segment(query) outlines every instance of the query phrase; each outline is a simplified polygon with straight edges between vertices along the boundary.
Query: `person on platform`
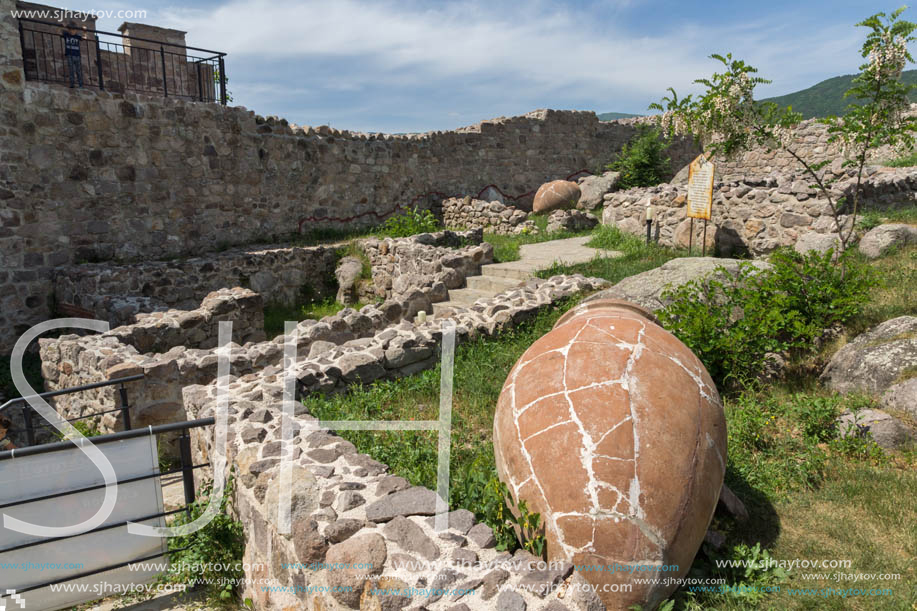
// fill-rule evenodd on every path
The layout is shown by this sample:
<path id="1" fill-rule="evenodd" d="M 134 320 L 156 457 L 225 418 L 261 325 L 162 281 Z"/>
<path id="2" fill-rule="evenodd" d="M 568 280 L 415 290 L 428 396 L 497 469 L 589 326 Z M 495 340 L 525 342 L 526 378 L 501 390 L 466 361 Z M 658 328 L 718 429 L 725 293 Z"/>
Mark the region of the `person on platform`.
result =
<path id="1" fill-rule="evenodd" d="M 69 76 L 69 86 L 73 89 L 76 81 L 81 89 L 83 86 L 82 68 L 81 57 L 81 50 L 80 45 L 83 37 L 79 32 L 77 25 L 74 21 L 70 21 L 67 26 L 62 35 L 67 63 Z"/>

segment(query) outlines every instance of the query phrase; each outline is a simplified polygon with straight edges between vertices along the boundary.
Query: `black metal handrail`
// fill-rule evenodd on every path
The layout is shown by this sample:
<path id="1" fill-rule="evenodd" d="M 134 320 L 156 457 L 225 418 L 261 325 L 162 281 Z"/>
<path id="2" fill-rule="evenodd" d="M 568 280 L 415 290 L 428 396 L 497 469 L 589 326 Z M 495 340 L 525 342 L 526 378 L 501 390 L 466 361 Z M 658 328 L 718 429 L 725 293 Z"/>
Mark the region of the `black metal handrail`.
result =
<path id="1" fill-rule="evenodd" d="M 88 70 L 80 70 L 80 77 L 84 85 L 106 90 L 143 92 L 207 102 L 227 103 L 225 64 L 225 53 L 201 48 L 92 29 L 80 29 L 81 33 L 95 34 L 94 40 L 84 39 L 80 42 L 80 64 L 85 59 Z M 66 60 L 61 32 L 64 28 L 63 24 L 21 17 L 18 24 L 26 79 L 62 83 L 73 82 L 74 77 Z M 101 41 L 99 36 L 117 37 L 125 42 Z M 125 41 L 140 42 L 158 47 L 126 45 Z M 35 25 L 54 27 L 53 33 L 40 29 Z M 188 51 L 209 54 L 209 56 L 193 56 Z"/>
<path id="2" fill-rule="evenodd" d="M 89 414 L 75 418 L 64 420 L 68 422 L 73 422 L 98 417 L 107 413 L 120 412 L 125 432 L 131 429 L 130 408 L 125 383 L 144 379 L 144 374 L 135 375 L 99 382 L 12 399 L 0 406 L 0 413 L 14 405 L 22 403 L 21 412 L 29 446 L 35 445 L 35 430 L 36 426 L 33 420 L 35 413 L 29 401 L 34 398 L 40 398 L 44 399 L 59 396 L 120 384 L 119 393 L 121 401 L 120 407 L 110 410 Z M 50 423 L 39 423 L 38 427 L 51 426 Z"/>
<path id="3" fill-rule="evenodd" d="M 195 499 L 194 470 L 210 466 L 209 463 L 192 464 L 189 429 L 214 425 L 215 417 L 206 418 L 125 431 L 89 438 L 83 438 L 0 452 L 0 461 L 19 459 L 28 456 L 64 450 L 89 445 L 97 445 L 150 435 L 154 435 L 180 431 L 181 464 L 179 468 L 163 472 L 155 471 L 150 474 L 117 480 L 118 485 L 155 478 L 182 472 L 184 486 L 185 506 L 178 509 L 159 512 L 129 520 L 103 525 L 83 533 L 39 540 L 5 549 L 0 549 L 0 553 L 7 553 L 50 542 L 78 537 L 123 526 L 130 522 L 139 523 L 185 511 L 191 519 L 191 506 Z M 174 549 L 125 562 L 20 589 L 17 593 L 22 594 L 50 586 L 95 575 L 136 563 L 148 561 L 180 550 Z M 32 498 L 0 505 L 0 510 L 48 499 L 77 494 L 88 491 L 104 488 L 106 483 Z"/>

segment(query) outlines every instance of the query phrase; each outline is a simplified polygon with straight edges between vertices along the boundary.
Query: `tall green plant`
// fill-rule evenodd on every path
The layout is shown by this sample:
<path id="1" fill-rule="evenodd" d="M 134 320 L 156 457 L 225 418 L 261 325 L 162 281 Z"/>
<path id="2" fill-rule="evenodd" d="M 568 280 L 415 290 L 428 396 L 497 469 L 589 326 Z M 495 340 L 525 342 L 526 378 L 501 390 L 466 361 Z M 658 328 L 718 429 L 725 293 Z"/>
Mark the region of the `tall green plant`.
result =
<path id="1" fill-rule="evenodd" d="M 390 237 L 408 237 L 420 233 L 433 232 L 439 230 L 439 222 L 430 210 L 421 210 L 417 207 L 405 210 L 398 214 L 387 219 L 380 228 L 379 234 Z"/>
<path id="2" fill-rule="evenodd" d="M 878 13 L 857 24 L 870 30 L 860 52 L 867 60 L 846 96 L 857 100 L 847 108 L 844 118 L 830 117 L 821 121 L 828 127 L 829 141 L 839 144 L 844 156 L 843 166 L 855 168 L 856 181 L 849 193 L 839 197 L 832 192 L 831 185 L 836 179 L 829 178 L 822 170 L 831 160 L 817 162 L 805 159 L 798 147 L 793 130 L 802 118 L 790 108 L 781 109 L 771 102 L 761 102 L 754 99 L 755 86 L 771 82 L 757 75 L 757 69 L 727 54 L 710 56 L 723 64 L 726 71 L 695 81 L 706 88 L 700 96 L 679 98 L 674 89 L 669 88 L 670 95 L 649 107 L 663 112 L 659 120 L 666 135 L 690 135 L 695 137 L 705 151 L 730 157 L 756 146 L 783 149 L 797 161 L 831 207 L 842 250 L 846 249 L 851 241 L 861 203 L 864 170 L 870 151 L 884 145 L 912 149 L 917 118 L 904 115 L 909 106 L 908 93 L 915 86 L 902 83 L 900 77 L 903 70 L 913 59 L 907 50 L 917 24 L 900 19 L 903 7 L 889 15 Z M 849 212 L 852 221 L 847 225 L 845 215 Z"/>
<path id="3" fill-rule="evenodd" d="M 670 158 L 664 156 L 665 145 L 659 130 L 642 124 L 638 129 L 637 133 L 628 143 L 624 145 L 616 160 L 606 167 L 610 170 L 620 172 L 618 187 L 624 189 L 639 187 L 654 186 L 664 182 L 670 171 Z"/>
<path id="4" fill-rule="evenodd" d="M 671 303 L 657 313 L 661 322 L 696 354 L 717 384 L 724 387 L 741 385 L 755 378 L 763 369 L 769 353 L 813 350 L 815 340 L 827 327 L 848 321 L 861 312 L 875 283 L 868 267 L 848 254 L 842 255 L 846 265 L 839 267 L 834 265 L 832 251 L 823 255 L 815 252 L 804 255 L 781 249 L 771 256 L 771 268 L 762 270 L 744 261 L 733 274 L 721 266 L 713 274 L 664 292 L 662 297 Z"/>

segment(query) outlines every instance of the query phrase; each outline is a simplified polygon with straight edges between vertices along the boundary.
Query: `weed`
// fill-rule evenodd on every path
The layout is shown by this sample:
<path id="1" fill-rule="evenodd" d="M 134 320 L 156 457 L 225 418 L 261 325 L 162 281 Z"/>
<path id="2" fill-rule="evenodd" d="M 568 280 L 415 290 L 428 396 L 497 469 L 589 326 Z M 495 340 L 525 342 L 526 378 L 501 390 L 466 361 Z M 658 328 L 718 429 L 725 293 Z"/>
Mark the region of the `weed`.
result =
<path id="1" fill-rule="evenodd" d="M 430 210 L 422 210 L 416 207 L 406 210 L 387 219 L 378 230 L 379 235 L 396 238 L 401 237 L 407 237 L 421 233 L 436 232 L 440 227 L 439 222 Z"/>
<path id="2" fill-rule="evenodd" d="M 160 576 L 162 582 L 190 584 L 205 584 L 210 602 L 219 605 L 227 605 L 233 602 L 237 593 L 237 586 L 244 575 L 242 561 L 245 545 L 243 525 L 232 517 L 232 497 L 234 486 L 234 476 L 230 475 L 226 481 L 218 512 L 208 524 L 194 533 L 169 538 L 170 566 L 168 572 Z M 190 514 L 180 513 L 171 526 L 178 526 L 192 522 L 201 516 L 207 508 L 213 491 L 212 481 L 201 486 L 197 500 L 190 506 Z"/>

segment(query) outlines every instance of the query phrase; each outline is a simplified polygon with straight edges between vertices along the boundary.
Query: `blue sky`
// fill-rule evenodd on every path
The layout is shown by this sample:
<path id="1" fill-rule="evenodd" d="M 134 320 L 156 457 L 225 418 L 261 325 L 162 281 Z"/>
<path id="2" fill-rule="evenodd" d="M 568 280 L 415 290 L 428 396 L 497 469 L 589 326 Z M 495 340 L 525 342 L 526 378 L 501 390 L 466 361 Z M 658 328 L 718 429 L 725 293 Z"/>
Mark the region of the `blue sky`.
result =
<path id="1" fill-rule="evenodd" d="M 900 2 L 837 0 L 823 2 L 774 0 L 764 2 L 664 0 L 541 1 L 473 0 L 450 2 L 367 0 L 212 0 L 201 2 L 166 0 L 96 1 L 91 5 L 68 4 L 69 9 L 145 9 L 148 15 L 140 22 L 186 30 L 188 44 L 227 52 L 227 72 L 235 102 L 264 115 L 278 115 L 300 125 L 322 125 L 363 131 L 406 132 L 451 129 L 492 117 L 519 115 L 541 107 L 641 113 L 671 85 L 681 94 L 696 90 L 691 81 L 716 69 L 708 54 L 729 51 L 755 66 L 774 83 L 759 89 L 761 98 L 802 89 L 828 77 L 856 72 L 864 31 L 852 25 L 876 11 L 896 9 Z M 122 20 L 100 19 L 98 28 L 114 32 Z M 917 8 L 904 15 L 917 21 Z"/>

